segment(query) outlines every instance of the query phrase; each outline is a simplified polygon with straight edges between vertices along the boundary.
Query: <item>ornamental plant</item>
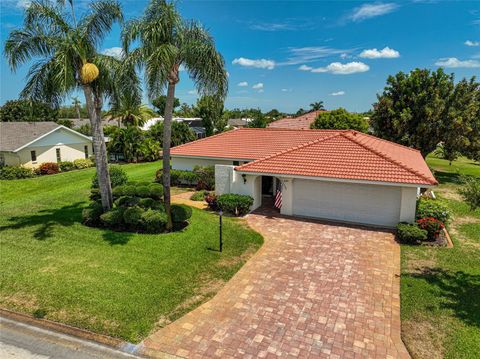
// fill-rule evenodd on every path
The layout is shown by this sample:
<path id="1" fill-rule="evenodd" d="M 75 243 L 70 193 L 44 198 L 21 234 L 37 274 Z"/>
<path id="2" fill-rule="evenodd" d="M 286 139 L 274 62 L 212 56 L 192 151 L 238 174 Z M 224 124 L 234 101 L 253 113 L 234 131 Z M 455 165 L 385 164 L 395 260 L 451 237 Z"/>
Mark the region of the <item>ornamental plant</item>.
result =
<path id="1" fill-rule="evenodd" d="M 37 169 L 36 172 L 40 175 L 45 175 L 56 174 L 60 172 L 60 169 L 58 164 L 53 162 L 44 162 L 46 163 L 42 163 Z"/>
<path id="2" fill-rule="evenodd" d="M 422 218 L 417 220 L 418 227 L 427 231 L 428 233 L 428 240 L 434 241 L 438 236 L 444 227 L 444 223 L 432 217 L 428 217 L 426 218 Z"/>
<path id="3" fill-rule="evenodd" d="M 446 206 L 434 199 L 420 198 L 417 204 L 417 213 L 416 215 L 417 219 L 432 217 L 438 220 L 443 223 L 448 223 L 450 216 L 450 214 Z"/>

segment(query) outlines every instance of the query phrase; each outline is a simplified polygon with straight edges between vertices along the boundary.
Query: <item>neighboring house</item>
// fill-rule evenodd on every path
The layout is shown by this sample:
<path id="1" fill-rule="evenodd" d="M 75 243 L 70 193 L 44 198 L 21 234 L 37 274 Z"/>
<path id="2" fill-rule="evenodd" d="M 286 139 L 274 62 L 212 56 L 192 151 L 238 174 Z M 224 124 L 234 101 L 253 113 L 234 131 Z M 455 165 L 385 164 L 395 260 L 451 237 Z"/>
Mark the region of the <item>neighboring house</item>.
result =
<path id="1" fill-rule="evenodd" d="M 272 128 L 276 128 L 299 129 L 310 129 L 311 124 L 313 123 L 318 115 L 319 114 L 327 111 L 323 110 L 319 110 L 315 111 L 312 111 L 303 115 L 296 117 L 289 117 L 277 120 L 270 123 L 267 127 Z"/>
<path id="2" fill-rule="evenodd" d="M 91 138 L 66 127 L 53 122 L 0 122 L 0 165 L 23 166 L 31 168 L 35 168 L 42 163 L 47 162 L 71 161 L 82 158 L 87 158 L 93 154 L 92 142 Z"/>
<path id="3" fill-rule="evenodd" d="M 227 126 L 235 129 L 248 127 L 248 124 L 254 119 L 246 118 L 236 118 L 234 119 L 229 119 L 227 123 Z"/>
<path id="4" fill-rule="evenodd" d="M 217 194 L 230 193 L 245 194 L 254 197 L 253 209 L 271 202 L 278 189 L 282 197 L 281 214 L 391 227 L 402 221 L 411 222 L 415 221 L 416 201 L 420 188 L 434 187 L 437 183 L 419 151 L 352 130 L 302 130 L 245 128 L 230 131 L 172 148 L 172 168 L 190 170 L 196 165 L 215 165 L 215 184 Z"/>
<path id="5" fill-rule="evenodd" d="M 177 117 L 173 117 L 171 121 L 183 122 L 187 123 L 194 133 L 197 138 L 198 139 L 206 137 L 206 132 L 203 126 L 201 118 L 189 118 Z M 158 118 L 153 118 L 147 121 L 143 127 L 142 125 L 142 130 L 146 131 L 150 129 L 150 127 L 160 121 L 163 121 L 163 117 L 156 117 Z"/>

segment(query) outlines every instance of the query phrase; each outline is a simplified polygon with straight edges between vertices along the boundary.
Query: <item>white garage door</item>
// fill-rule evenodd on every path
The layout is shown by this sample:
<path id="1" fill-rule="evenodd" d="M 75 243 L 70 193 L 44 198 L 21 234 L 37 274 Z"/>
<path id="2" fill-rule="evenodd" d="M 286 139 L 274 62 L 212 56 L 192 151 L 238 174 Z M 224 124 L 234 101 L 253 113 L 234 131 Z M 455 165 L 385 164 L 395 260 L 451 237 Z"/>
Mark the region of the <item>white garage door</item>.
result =
<path id="1" fill-rule="evenodd" d="M 393 227 L 399 222 L 401 199 L 401 188 L 397 187 L 370 185 L 350 184 L 294 179 L 293 204 L 293 212 L 295 215 L 328 219 L 384 226 Z"/>

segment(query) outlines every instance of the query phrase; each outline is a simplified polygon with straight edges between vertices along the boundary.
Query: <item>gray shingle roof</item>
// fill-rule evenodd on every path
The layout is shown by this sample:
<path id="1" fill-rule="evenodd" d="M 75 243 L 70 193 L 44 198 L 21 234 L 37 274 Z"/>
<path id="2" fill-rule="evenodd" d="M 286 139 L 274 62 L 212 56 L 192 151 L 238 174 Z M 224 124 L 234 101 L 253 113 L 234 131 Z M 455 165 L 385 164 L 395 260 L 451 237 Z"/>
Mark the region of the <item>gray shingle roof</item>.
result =
<path id="1" fill-rule="evenodd" d="M 13 151 L 33 141 L 39 137 L 59 127 L 58 123 L 52 122 L 0 122 L 0 151 Z"/>

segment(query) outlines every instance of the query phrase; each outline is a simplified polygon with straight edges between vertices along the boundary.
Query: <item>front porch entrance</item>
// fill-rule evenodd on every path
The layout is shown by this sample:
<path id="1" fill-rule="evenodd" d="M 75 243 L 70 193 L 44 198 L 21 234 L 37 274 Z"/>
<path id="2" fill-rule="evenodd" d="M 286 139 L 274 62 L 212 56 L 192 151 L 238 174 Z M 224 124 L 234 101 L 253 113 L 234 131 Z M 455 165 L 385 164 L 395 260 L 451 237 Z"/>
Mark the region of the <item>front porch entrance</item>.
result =
<path id="1" fill-rule="evenodd" d="M 272 209 L 279 213 L 280 210 L 274 206 L 275 196 L 276 191 L 279 181 L 275 177 L 269 176 L 262 176 L 262 200 L 261 204 L 262 208 L 267 209 Z"/>

